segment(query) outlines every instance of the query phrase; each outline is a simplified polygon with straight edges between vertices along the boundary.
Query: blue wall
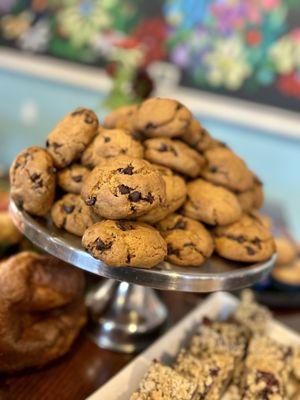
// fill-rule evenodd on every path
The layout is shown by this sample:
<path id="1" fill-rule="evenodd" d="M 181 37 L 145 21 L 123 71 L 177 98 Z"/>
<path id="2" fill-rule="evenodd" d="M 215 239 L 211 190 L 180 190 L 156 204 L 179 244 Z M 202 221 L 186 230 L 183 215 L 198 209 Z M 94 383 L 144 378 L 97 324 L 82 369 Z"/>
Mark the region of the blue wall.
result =
<path id="1" fill-rule="evenodd" d="M 77 106 L 83 105 L 95 109 L 101 117 L 102 111 L 100 105 L 104 94 L 97 91 L 88 90 L 59 83 L 55 83 L 29 76 L 0 69 L 0 168 L 7 168 L 16 154 L 23 148 L 29 145 L 38 144 L 43 145 L 47 134 L 60 117 Z M 261 131 L 227 123 L 223 121 L 199 116 L 203 123 L 213 135 L 225 141 L 245 159 L 253 170 L 266 182 L 265 191 L 268 202 L 280 206 L 284 213 L 288 223 L 296 237 L 300 240 L 300 141 L 266 134 Z"/>

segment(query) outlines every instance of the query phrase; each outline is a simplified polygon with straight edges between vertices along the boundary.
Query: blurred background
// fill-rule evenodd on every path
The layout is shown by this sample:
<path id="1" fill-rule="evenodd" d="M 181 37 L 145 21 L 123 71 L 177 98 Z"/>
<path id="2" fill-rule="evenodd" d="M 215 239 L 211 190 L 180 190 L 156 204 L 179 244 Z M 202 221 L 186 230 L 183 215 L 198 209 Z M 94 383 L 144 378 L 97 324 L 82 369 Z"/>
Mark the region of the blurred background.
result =
<path id="1" fill-rule="evenodd" d="M 194 113 L 213 134 L 231 145 L 266 182 L 267 210 L 285 224 L 295 238 L 300 239 L 300 116 L 300 5 L 298 0 L 154 0 L 150 2 L 134 0 L 0 0 L 0 86 L 1 90 L 0 111 L 0 169 L 5 174 L 13 158 L 20 149 L 34 143 L 43 144 L 46 134 L 61 116 L 79 104 L 95 109 L 101 117 L 110 109 L 122 104 L 133 103 L 152 94 L 177 97 L 191 107 Z"/>

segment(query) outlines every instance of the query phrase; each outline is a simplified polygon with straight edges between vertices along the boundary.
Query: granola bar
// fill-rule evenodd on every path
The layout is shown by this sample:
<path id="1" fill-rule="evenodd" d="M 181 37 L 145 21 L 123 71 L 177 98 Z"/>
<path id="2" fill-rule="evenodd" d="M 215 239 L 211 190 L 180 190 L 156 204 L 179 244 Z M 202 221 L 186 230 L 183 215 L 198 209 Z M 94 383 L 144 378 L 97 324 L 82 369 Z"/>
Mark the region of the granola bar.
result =
<path id="1" fill-rule="evenodd" d="M 247 328 L 253 334 L 265 334 L 268 326 L 272 318 L 271 314 L 267 308 L 258 304 L 254 300 L 253 294 L 250 290 L 245 290 L 242 295 L 242 299 L 239 305 L 233 315 L 234 320 Z"/>
<path id="2" fill-rule="evenodd" d="M 226 322 L 214 322 L 204 319 L 197 333 L 192 338 L 189 347 L 190 352 L 196 357 L 209 356 L 216 354 L 224 354 L 228 353 L 234 356 L 236 361 L 243 359 L 245 354 L 248 341 L 248 334 L 245 328 L 234 323 Z"/>
<path id="3" fill-rule="evenodd" d="M 286 400 L 283 388 L 282 383 L 276 374 L 271 372 L 267 372 L 255 369 L 251 369 L 246 372 L 243 383 L 241 391 L 242 392 L 241 397 L 242 400 Z"/>
<path id="4" fill-rule="evenodd" d="M 192 354 L 185 350 L 181 350 L 174 365 L 175 370 L 186 378 L 196 383 L 198 387 L 197 390 L 198 398 L 204 400 L 219 400 L 226 389 L 233 373 L 234 367 L 234 360 L 232 356 L 228 355 L 214 355 L 210 357 L 204 357 L 200 359 L 196 358 Z"/>
<path id="5" fill-rule="evenodd" d="M 245 366 L 247 369 L 251 369 L 263 371 L 267 373 L 275 373 L 284 384 L 286 384 L 292 369 L 292 359 L 293 355 L 292 348 L 290 347 L 276 342 L 272 339 L 266 336 L 254 336 L 249 343 L 248 353 L 245 362 Z"/>
<path id="6" fill-rule="evenodd" d="M 148 371 L 141 382 L 138 391 L 132 394 L 130 400 L 196 400 L 197 385 L 193 382 L 180 375 L 170 367 L 164 365 L 157 361 L 153 361 Z"/>

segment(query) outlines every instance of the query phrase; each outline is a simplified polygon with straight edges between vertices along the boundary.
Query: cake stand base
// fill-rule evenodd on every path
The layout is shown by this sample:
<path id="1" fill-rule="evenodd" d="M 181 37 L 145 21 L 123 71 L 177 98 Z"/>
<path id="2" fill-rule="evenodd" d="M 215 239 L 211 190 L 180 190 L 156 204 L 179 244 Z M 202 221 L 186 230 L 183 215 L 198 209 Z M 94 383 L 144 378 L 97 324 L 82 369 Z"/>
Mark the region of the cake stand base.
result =
<path id="1" fill-rule="evenodd" d="M 154 340 L 167 318 L 167 310 L 153 289 L 132 284 L 111 280 L 107 280 L 88 293 L 86 301 L 91 315 L 91 325 L 89 330 L 89 334 L 91 338 L 99 347 L 125 353 L 132 353 L 140 351 L 150 344 Z"/>

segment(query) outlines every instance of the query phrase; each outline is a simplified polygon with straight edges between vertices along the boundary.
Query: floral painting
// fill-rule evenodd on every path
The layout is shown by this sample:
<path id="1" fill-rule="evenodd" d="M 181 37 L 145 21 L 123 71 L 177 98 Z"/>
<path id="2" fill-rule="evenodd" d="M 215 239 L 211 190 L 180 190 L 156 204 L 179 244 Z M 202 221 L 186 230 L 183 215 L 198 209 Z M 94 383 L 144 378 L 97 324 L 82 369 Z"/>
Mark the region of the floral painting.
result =
<path id="1" fill-rule="evenodd" d="M 137 97 L 146 96 L 151 90 L 151 83 L 146 73 L 150 64 L 159 60 L 172 63 L 181 71 L 181 84 L 202 89 L 293 109 L 300 109 L 300 0 L 154 0 L 150 2 L 139 0 L 0 0 L 0 45 L 7 46 L 35 54 L 44 54 L 73 61 L 106 67 L 107 71 L 114 79 L 114 99 L 118 98 L 118 103 L 134 102 Z"/>

